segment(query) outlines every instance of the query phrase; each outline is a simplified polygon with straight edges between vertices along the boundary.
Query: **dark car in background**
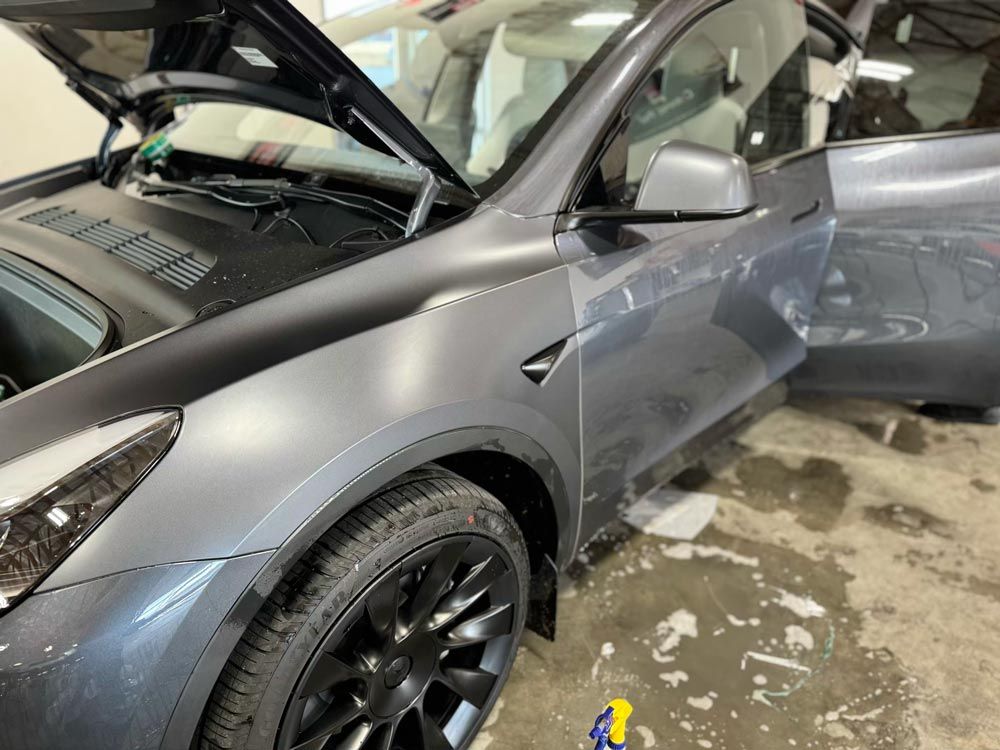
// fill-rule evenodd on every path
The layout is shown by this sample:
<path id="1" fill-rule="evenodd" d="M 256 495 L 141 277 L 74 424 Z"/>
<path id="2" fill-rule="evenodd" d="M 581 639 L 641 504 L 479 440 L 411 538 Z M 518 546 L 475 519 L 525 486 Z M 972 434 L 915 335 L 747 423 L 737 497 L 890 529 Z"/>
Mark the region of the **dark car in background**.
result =
<path id="1" fill-rule="evenodd" d="M 747 404 L 780 401 L 787 388 L 931 401 L 979 411 L 1000 403 L 998 137 L 989 124 L 992 53 L 961 3 L 864 3 L 852 26 L 818 4 L 779 0 L 399 0 L 313 24 L 284 0 L 0 0 L 0 18 L 63 72 L 71 89 L 109 120 L 94 158 L 0 185 L 0 746 L 7 748 L 461 749 L 468 746 L 504 686 L 523 627 L 554 637 L 558 572 L 621 509 L 745 420 Z M 140 146 L 114 147 L 125 120 L 143 133 Z M 961 85 L 942 94 L 942 48 Z"/>

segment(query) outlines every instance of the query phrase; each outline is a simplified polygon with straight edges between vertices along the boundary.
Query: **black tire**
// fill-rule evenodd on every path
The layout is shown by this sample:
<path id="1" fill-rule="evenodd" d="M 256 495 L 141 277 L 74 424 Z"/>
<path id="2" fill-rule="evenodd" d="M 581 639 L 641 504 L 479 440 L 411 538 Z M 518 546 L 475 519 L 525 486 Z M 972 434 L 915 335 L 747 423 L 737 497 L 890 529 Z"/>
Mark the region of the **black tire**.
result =
<path id="1" fill-rule="evenodd" d="M 407 473 L 337 523 L 300 559 L 275 589 L 249 626 L 226 664 L 203 715 L 199 743 L 200 750 L 281 750 L 285 748 L 376 750 L 411 747 L 417 750 L 461 750 L 468 746 L 492 707 L 509 672 L 524 624 L 529 576 L 528 556 L 523 538 L 510 513 L 491 495 L 447 470 L 433 466 Z M 319 734 L 338 722 L 360 703 L 362 712 L 324 740 Z M 313 693 L 330 678 L 331 686 Z M 393 600 L 391 624 L 386 617 Z"/>

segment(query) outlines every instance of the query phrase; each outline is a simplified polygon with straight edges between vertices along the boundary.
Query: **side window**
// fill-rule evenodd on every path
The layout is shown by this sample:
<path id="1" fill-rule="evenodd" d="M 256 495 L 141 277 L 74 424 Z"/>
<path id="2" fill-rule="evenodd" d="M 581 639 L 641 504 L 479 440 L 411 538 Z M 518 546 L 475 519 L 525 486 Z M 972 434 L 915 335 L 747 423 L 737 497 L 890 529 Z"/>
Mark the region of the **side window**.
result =
<path id="1" fill-rule="evenodd" d="M 793 0 L 735 0 L 698 22 L 668 53 L 637 94 L 628 113 L 628 128 L 624 135 L 627 149 L 607 154 L 601 169 L 609 204 L 631 206 L 649 160 L 658 147 L 667 140 L 685 140 L 737 153 L 754 163 L 804 148 L 809 142 L 808 46 L 805 16 L 802 5 Z M 618 170 L 607 161 L 618 158 Z M 620 165 L 625 157 L 624 176 Z"/>
<path id="2" fill-rule="evenodd" d="M 908 0 L 892 0 L 876 10 L 864 58 L 858 65 L 857 93 L 848 130 L 848 138 L 863 138 L 1000 126 L 1000 0 L 955 1 L 946 3 Z"/>

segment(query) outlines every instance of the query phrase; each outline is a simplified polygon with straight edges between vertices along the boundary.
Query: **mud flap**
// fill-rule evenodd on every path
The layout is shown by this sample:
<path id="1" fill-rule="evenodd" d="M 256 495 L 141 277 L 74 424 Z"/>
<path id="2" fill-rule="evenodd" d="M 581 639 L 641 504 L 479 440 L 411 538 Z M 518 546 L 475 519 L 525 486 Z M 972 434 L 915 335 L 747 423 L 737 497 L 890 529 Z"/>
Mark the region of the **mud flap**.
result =
<path id="1" fill-rule="evenodd" d="M 555 641 L 558 585 L 558 570 L 555 564 L 549 556 L 545 555 L 538 570 L 533 573 L 530 583 L 529 596 L 529 603 L 526 621 L 526 626 L 537 634 L 550 641 Z"/>

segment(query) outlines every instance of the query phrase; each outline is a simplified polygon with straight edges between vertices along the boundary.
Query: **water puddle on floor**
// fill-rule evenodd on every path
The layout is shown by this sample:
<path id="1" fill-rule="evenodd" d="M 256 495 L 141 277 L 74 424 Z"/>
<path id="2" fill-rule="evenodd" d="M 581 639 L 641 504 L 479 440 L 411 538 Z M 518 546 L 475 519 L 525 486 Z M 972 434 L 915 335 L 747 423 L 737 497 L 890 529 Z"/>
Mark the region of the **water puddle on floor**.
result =
<path id="1" fill-rule="evenodd" d="M 708 492 L 735 498 L 756 510 L 767 512 L 786 510 L 794 513 L 799 524 L 812 531 L 827 531 L 834 527 L 844 510 L 851 487 L 849 479 L 841 465 L 830 459 L 809 457 L 797 468 L 791 467 L 775 457 L 766 455 L 745 455 L 737 461 L 734 468 L 735 482 L 714 477 L 701 465 L 684 472 L 673 481 L 687 491 Z"/>
<path id="2" fill-rule="evenodd" d="M 634 532 L 623 525 L 615 525 L 588 547 L 565 580 L 560 603 L 559 639 L 551 645 L 529 635 L 515 667 L 500 718 L 534 714 L 539 719 L 520 733 L 521 720 L 504 726 L 504 747 L 588 747 L 585 736 L 603 701 L 622 695 L 635 704 L 634 724 L 644 728 L 631 739 L 630 747 L 713 748 L 724 750 L 776 748 L 916 747 L 916 737 L 905 719 L 912 683 L 888 650 L 869 651 L 858 643 L 861 616 L 847 607 L 845 586 L 850 578 L 830 559 L 818 563 L 781 547 L 733 538 L 710 526 L 695 543 L 670 541 Z M 539 695 L 539 685 L 551 686 L 551 694 Z"/>
<path id="3" fill-rule="evenodd" d="M 527 635 L 488 735 L 492 750 L 520 747 L 590 750 L 587 733 L 606 702 L 621 695 L 635 704 L 629 747 L 723 750 L 918 748 L 923 737 L 924 747 L 986 748 L 997 735 L 997 607 L 1000 602 L 1000 566 L 994 545 L 999 481 L 1000 435 L 995 428 L 940 425 L 915 416 L 912 407 L 854 400 L 798 400 L 735 440 L 724 443 L 673 482 L 680 490 L 719 497 L 719 511 L 712 523 L 692 541 L 664 539 L 614 524 L 583 552 L 561 583 L 557 642 Z"/>

